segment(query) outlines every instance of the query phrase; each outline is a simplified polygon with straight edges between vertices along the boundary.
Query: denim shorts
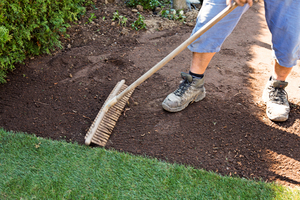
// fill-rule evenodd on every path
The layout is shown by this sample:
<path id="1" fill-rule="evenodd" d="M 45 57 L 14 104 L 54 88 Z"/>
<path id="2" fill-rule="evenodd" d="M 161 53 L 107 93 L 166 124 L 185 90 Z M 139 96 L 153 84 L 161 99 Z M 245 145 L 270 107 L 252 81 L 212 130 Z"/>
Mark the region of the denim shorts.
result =
<path id="1" fill-rule="evenodd" d="M 281 66 L 288 67 L 292 67 L 296 65 L 300 57 L 300 0 L 265 0 L 265 15 L 268 26 L 272 34 L 272 48 L 273 56 Z M 242 7 L 238 7 L 230 13 L 214 26 L 187 47 L 193 52 L 203 53 L 210 52 L 219 52 L 222 45 L 225 40 L 230 34 L 240 19 L 243 13 L 248 10 L 249 6 L 246 4 Z M 193 34 L 227 6 L 226 4 L 226 0 L 204 0 L 202 7 L 199 12 L 196 25 L 192 33 Z"/>

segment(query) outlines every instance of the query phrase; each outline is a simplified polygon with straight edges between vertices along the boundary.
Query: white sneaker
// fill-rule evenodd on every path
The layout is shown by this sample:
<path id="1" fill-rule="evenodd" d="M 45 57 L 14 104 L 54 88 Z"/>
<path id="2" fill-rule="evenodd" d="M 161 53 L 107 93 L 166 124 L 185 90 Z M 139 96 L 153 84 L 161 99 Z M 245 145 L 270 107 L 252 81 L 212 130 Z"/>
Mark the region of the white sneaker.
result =
<path id="1" fill-rule="evenodd" d="M 282 122 L 287 120 L 289 115 L 290 109 L 287 92 L 286 93 L 285 88 L 288 84 L 288 82 L 276 80 L 273 80 L 271 76 L 267 83 L 263 93 L 263 100 L 266 104 L 267 107 L 266 112 L 267 115 L 270 120 L 278 122 Z"/>

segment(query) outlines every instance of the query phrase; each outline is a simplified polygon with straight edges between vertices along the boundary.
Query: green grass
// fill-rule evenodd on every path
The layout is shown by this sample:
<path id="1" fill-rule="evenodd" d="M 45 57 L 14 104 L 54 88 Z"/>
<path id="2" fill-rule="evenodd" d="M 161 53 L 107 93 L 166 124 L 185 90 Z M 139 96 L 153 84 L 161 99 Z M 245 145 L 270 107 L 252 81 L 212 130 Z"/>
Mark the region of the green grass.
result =
<path id="1" fill-rule="evenodd" d="M 93 148 L 70 143 L 63 141 L 53 141 L 26 134 L 7 132 L 0 128 L 0 199 L 300 199 L 300 194 L 299 190 L 287 188 L 279 185 L 231 177 L 226 177 L 213 173 L 176 164 L 171 164 L 154 159 L 106 150 L 102 148 Z"/>

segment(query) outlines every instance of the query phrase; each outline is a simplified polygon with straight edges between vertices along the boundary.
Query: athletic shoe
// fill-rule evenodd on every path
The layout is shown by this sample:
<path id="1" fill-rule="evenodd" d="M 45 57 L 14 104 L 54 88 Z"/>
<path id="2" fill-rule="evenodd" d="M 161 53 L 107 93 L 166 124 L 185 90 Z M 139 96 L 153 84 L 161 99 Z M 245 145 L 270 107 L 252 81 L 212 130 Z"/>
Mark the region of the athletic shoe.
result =
<path id="1" fill-rule="evenodd" d="M 273 80 L 271 76 L 267 83 L 263 93 L 263 99 L 266 104 L 267 107 L 266 112 L 269 119 L 276 122 L 282 122 L 287 120 L 289 115 L 290 109 L 287 92 L 286 93 L 285 88 L 288 84 L 288 82 L 276 80 Z"/>

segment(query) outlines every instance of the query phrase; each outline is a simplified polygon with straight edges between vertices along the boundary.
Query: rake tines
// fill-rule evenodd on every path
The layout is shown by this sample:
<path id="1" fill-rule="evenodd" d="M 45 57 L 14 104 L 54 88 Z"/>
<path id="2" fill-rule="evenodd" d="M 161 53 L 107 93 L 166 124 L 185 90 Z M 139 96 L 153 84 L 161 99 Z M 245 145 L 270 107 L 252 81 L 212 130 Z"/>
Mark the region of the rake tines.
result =
<path id="1" fill-rule="evenodd" d="M 112 132 L 114 127 L 122 112 L 127 102 L 133 91 L 133 90 L 129 92 L 121 99 L 114 105 L 108 109 L 109 110 L 105 112 L 105 107 L 108 102 L 117 95 L 124 91 L 128 86 L 124 84 L 124 83 L 123 79 L 122 81 L 118 82 L 103 105 L 103 106 L 97 115 L 93 123 L 90 128 L 85 137 L 86 141 L 85 143 L 88 145 L 92 142 L 101 146 L 105 146 Z"/>

